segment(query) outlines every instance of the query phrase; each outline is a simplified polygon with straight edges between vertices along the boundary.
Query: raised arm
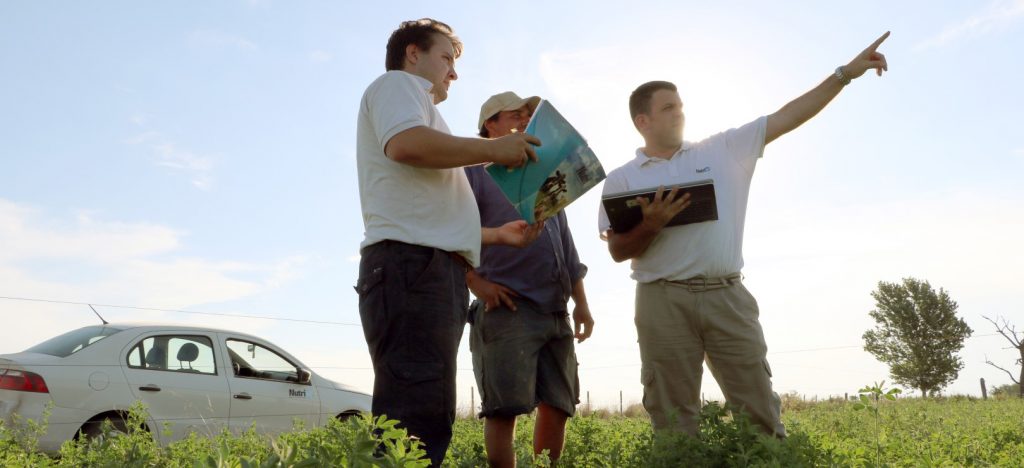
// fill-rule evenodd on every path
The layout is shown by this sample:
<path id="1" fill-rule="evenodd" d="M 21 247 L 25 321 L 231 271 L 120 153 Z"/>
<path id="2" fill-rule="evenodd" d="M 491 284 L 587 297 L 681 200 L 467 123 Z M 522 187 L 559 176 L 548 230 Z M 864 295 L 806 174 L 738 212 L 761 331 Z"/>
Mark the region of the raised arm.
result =
<path id="1" fill-rule="evenodd" d="M 438 169 L 459 167 L 489 162 L 493 162 L 512 167 L 517 167 L 525 163 L 527 159 L 536 160 L 536 155 L 532 145 L 540 145 L 540 140 L 531 135 L 518 133 L 495 139 L 489 139 L 457 137 L 423 126 L 418 126 L 403 131 L 397 134 L 386 143 L 384 150 L 386 155 L 394 161 L 417 167 Z"/>
<path id="2" fill-rule="evenodd" d="M 664 227 L 674 216 L 690 205 L 690 200 L 689 192 L 677 197 L 678 188 L 674 188 L 664 195 L 663 187 L 659 187 L 653 200 L 649 201 L 644 197 L 638 197 L 637 201 L 641 205 L 643 216 L 643 221 L 628 232 L 619 233 L 609 230 L 605 233 L 609 251 L 614 261 L 621 262 L 642 255 Z"/>
<path id="3" fill-rule="evenodd" d="M 851 80 L 860 77 L 869 69 L 875 69 L 879 77 L 883 71 L 887 71 L 887 64 L 885 56 L 876 50 L 891 33 L 886 32 L 867 48 L 855 57 L 847 64 L 838 68 L 836 72 L 831 75 L 816 87 L 790 102 L 774 113 L 768 116 L 765 140 L 765 144 L 769 143 L 784 134 L 798 127 L 821 111 Z"/>

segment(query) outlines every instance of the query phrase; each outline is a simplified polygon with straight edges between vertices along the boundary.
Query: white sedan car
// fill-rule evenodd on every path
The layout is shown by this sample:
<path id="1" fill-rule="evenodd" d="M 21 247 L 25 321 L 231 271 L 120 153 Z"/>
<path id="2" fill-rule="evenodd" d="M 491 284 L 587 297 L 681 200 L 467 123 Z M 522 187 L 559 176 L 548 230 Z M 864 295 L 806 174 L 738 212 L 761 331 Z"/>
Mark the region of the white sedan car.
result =
<path id="1" fill-rule="evenodd" d="M 291 430 L 297 420 L 307 428 L 324 425 L 331 419 L 370 411 L 371 396 L 315 374 L 287 352 L 257 337 L 232 331 L 173 325 L 106 324 L 86 327 L 55 337 L 20 353 L 0 355 L 0 418 L 6 426 L 28 419 L 40 421 L 46 408 L 52 405 L 46 433 L 39 441 L 39 448 L 45 452 L 56 452 L 64 441 L 97 433 L 103 420 L 109 419 L 118 427 L 123 427 L 129 405 L 140 400 L 149 412 L 148 429 L 162 444 L 180 439 L 195 431 L 214 436 L 225 428 L 242 433 L 254 424 L 260 433 L 273 434 Z"/>

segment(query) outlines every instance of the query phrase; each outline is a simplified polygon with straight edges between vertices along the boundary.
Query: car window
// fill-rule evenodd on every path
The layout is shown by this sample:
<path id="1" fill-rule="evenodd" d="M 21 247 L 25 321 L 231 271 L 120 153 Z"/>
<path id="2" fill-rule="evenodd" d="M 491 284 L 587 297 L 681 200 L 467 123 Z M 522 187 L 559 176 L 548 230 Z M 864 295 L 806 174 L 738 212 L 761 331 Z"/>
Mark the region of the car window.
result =
<path id="1" fill-rule="evenodd" d="M 233 339 L 227 339 L 226 343 L 231 357 L 235 375 L 239 377 L 276 380 L 290 382 L 298 382 L 297 366 L 269 348 L 248 341 Z"/>
<path id="2" fill-rule="evenodd" d="M 124 329 L 108 326 L 89 326 L 66 333 L 50 339 L 28 349 L 26 352 L 46 354 L 61 357 L 67 357 L 86 348 L 107 337 L 122 331 Z"/>
<path id="3" fill-rule="evenodd" d="M 216 375 L 216 364 L 211 340 L 206 336 L 183 335 L 160 335 L 144 338 L 128 352 L 127 361 L 130 368 Z"/>

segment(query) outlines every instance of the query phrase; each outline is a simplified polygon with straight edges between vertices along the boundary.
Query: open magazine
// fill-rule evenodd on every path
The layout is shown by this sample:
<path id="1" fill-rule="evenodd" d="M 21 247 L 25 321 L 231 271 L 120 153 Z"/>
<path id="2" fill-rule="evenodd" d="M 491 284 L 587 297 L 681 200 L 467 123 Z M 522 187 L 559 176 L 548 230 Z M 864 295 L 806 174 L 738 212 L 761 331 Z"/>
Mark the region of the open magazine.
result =
<path id="1" fill-rule="evenodd" d="M 535 147 L 537 161 L 532 161 L 515 169 L 493 163 L 487 167 L 487 171 L 525 221 L 532 224 L 553 216 L 600 182 L 606 177 L 603 167 L 585 140 L 548 101 L 544 100 L 539 104 L 524 132 L 535 136 L 541 140 L 543 146 Z"/>

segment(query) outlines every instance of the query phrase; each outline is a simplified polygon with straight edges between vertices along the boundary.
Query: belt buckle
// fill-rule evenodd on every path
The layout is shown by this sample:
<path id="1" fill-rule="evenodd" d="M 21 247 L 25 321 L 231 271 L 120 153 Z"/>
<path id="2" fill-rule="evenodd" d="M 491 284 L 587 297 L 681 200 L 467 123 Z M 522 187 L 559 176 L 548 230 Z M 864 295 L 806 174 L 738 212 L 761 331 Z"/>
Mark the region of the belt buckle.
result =
<path id="1" fill-rule="evenodd" d="M 703 292 L 707 290 L 708 284 L 706 277 L 702 277 L 698 278 L 692 279 L 686 282 L 689 292 Z M 700 288 L 698 289 L 696 288 L 698 279 L 700 282 Z"/>

